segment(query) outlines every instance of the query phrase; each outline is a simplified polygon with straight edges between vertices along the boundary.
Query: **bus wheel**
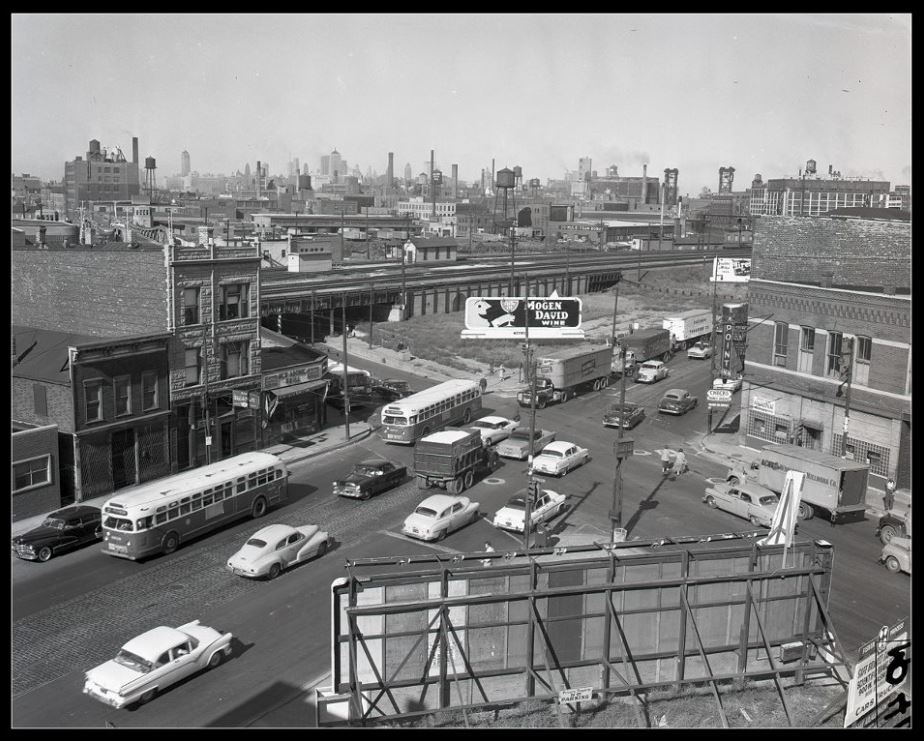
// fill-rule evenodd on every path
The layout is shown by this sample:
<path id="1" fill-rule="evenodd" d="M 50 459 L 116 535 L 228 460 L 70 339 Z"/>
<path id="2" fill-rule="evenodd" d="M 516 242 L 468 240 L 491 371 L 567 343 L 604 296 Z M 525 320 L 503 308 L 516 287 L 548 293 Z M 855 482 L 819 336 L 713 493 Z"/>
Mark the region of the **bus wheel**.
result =
<path id="1" fill-rule="evenodd" d="M 798 518 L 801 520 L 808 520 L 813 518 L 814 514 L 814 509 L 811 505 L 804 502 L 800 502 L 798 512 Z"/>
<path id="2" fill-rule="evenodd" d="M 252 506 L 252 517 L 255 519 L 264 516 L 267 510 L 267 504 L 265 498 L 261 496 L 255 500 Z"/>
<path id="3" fill-rule="evenodd" d="M 164 554 L 170 554 L 177 550 L 179 539 L 176 533 L 171 532 L 165 536 L 162 542 L 162 550 Z"/>
<path id="4" fill-rule="evenodd" d="M 464 488 L 463 490 L 471 488 L 473 481 L 474 476 L 472 470 L 466 472 L 464 478 Z"/>
<path id="5" fill-rule="evenodd" d="M 425 427 L 423 431 L 422 437 L 426 437 L 430 435 L 430 429 L 429 427 Z"/>
<path id="6" fill-rule="evenodd" d="M 471 420 L 472 413 L 470 408 L 465 408 L 463 415 L 463 424 L 468 424 Z"/>

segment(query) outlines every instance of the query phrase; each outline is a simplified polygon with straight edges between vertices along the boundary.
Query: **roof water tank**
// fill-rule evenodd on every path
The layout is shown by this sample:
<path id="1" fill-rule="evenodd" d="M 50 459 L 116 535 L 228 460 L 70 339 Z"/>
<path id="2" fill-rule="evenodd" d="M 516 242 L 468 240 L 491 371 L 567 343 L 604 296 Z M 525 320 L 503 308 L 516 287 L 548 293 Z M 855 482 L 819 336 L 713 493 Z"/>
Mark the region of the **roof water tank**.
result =
<path id="1" fill-rule="evenodd" d="M 515 188 L 515 175 L 513 171 L 507 168 L 504 168 L 496 172 L 496 186 L 499 188 Z"/>

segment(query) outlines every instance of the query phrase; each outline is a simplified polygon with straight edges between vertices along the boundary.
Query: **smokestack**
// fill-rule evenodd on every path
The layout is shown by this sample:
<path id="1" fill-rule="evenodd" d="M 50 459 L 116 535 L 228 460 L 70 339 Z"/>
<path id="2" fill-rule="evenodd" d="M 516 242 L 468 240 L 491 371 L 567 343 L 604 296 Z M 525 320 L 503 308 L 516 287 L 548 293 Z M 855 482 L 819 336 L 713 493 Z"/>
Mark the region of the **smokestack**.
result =
<path id="1" fill-rule="evenodd" d="M 647 203 L 647 162 L 643 166 L 643 174 L 642 193 L 641 198 L 643 206 Z"/>
<path id="2" fill-rule="evenodd" d="M 492 158 L 491 179 L 492 190 L 494 189 L 495 185 L 495 160 L 496 159 Z"/>
<path id="3" fill-rule="evenodd" d="M 139 153 L 138 138 L 133 136 L 132 141 L 132 149 L 133 157 L 132 162 L 136 164 L 140 163 L 139 162 Z"/>
<path id="4" fill-rule="evenodd" d="M 256 196 L 260 198 L 261 192 L 261 174 L 262 176 L 261 162 L 258 160 L 256 164 Z"/>
<path id="5" fill-rule="evenodd" d="M 480 179 L 482 195 L 485 191 L 485 171 L 483 167 L 481 170 L 481 181 Z"/>
<path id="6" fill-rule="evenodd" d="M 458 198 L 458 164 L 452 164 L 452 178 L 453 182 L 452 189 L 453 198 Z"/>
<path id="7" fill-rule="evenodd" d="M 394 154 L 390 151 L 388 154 L 388 163 L 386 179 L 386 193 L 390 194 L 394 177 L 393 172 L 393 160 Z"/>

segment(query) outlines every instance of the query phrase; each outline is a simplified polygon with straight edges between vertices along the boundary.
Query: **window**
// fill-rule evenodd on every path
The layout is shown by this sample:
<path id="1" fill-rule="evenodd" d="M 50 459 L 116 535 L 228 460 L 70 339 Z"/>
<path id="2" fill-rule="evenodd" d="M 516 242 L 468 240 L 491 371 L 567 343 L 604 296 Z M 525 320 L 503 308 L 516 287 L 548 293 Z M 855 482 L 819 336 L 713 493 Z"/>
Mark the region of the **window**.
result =
<path id="1" fill-rule="evenodd" d="M 195 348 L 185 350 L 185 386 L 199 385 L 200 381 L 200 350 Z"/>
<path id="2" fill-rule="evenodd" d="M 871 347 L 872 341 L 870 337 L 857 336 L 855 341 L 856 355 L 856 362 L 869 363 L 871 359 Z"/>
<path id="3" fill-rule="evenodd" d="M 14 493 L 45 484 L 50 483 L 50 456 L 46 455 L 36 458 L 19 462 L 13 464 L 14 482 Z"/>
<path id="4" fill-rule="evenodd" d="M 185 288 L 183 292 L 183 325 L 194 325 L 199 323 L 199 287 Z"/>
<path id="5" fill-rule="evenodd" d="M 839 377 L 840 373 L 840 362 L 842 350 L 842 342 L 843 338 L 842 333 L 836 332 L 829 332 L 828 341 L 826 375 L 834 377 Z"/>
<path id="6" fill-rule="evenodd" d="M 114 378 L 115 416 L 126 415 L 131 413 L 131 381 L 130 376 L 123 376 Z"/>
<path id="7" fill-rule="evenodd" d="M 219 309 L 219 320 L 243 318 L 248 317 L 249 284 L 244 283 L 225 286 L 222 287 L 222 300 Z"/>
<path id="8" fill-rule="evenodd" d="M 248 362 L 249 342 L 244 341 L 237 343 L 228 343 L 222 346 L 222 378 L 225 379 L 248 375 Z"/>
<path id="9" fill-rule="evenodd" d="M 46 387 L 39 384 L 33 384 L 34 407 L 34 411 L 37 416 L 48 416 L 47 405 L 47 391 Z"/>
<path id="10" fill-rule="evenodd" d="M 154 372 L 144 372 L 141 379 L 142 389 L 142 407 L 143 411 L 147 411 L 155 409 L 159 406 L 158 399 L 158 391 L 157 374 Z"/>
<path id="11" fill-rule="evenodd" d="M 800 349 L 804 352 L 814 352 L 815 332 L 815 328 L 803 326 L 801 329 L 801 340 Z"/>
<path id="12" fill-rule="evenodd" d="M 100 380 L 84 382 L 85 404 L 85 414 L 87 422 L 97 421 L 102 419 L 102 391 L 103 385 Z"/>
<path id="13" fill-rule="evenodd" d="M 785 366 L 786 364 L 788 337 L 788 324 L 784 322 L 776 322 L 774 333 L 774 353 L 773 364 L 776 366 Z"/>

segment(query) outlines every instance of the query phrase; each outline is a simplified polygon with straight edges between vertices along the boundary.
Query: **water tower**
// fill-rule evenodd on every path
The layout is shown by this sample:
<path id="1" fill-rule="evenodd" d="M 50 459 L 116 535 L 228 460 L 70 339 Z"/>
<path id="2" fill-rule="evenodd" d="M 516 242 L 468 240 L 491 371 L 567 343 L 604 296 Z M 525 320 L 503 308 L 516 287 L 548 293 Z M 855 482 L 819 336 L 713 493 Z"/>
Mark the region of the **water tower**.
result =
<path id="1" fill-rule="evenodd" d="M 155 186 L 155 178 L 156 162 L 154 157 L 149 156 L 145 158 L 145 186 L 148 191 L 149 199 L 153 202 L 153 193 Z"/>
<path id="2" fill-rule="evenodd" d="M 507 168 L 503 168 L 496 173 L 495 207 L 495 233 L 498 233 L 497 226 L 497 201 L 501 191 L 503 191 L 503 209 L 502 228 L 508 227 L 507 214 L 507 210 L 508 190 L 515 190 L 515 185 L 516 177 L 514 171 Z"/>

